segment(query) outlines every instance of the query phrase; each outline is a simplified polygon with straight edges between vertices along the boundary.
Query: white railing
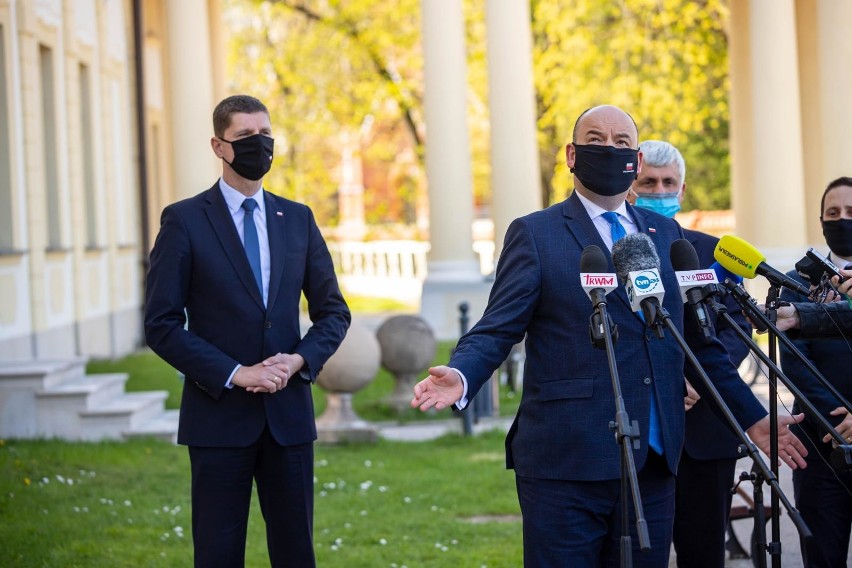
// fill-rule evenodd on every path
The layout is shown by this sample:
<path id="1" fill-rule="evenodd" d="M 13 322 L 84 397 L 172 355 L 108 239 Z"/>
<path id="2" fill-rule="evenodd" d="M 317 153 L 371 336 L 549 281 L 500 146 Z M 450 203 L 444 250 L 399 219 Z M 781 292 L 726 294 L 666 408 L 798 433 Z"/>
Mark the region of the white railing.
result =
<path id="1" fill-rule="evenodd" d="M 419 302 L 423 282 L 427 275 L 427 254 L 430 249 L 429 242 L 411 240 L 378 240 L 374 241 L 329 241 L 328 246 L 334 262 L 339 281 L 346 292 L 366 296 L 391 298 L 406 302 Z M 480 268 L 483 274 L 489 274 L 493 269 L 494 246 L 492 241 L 475 241 L 473 248 L 479 259 Z"/>

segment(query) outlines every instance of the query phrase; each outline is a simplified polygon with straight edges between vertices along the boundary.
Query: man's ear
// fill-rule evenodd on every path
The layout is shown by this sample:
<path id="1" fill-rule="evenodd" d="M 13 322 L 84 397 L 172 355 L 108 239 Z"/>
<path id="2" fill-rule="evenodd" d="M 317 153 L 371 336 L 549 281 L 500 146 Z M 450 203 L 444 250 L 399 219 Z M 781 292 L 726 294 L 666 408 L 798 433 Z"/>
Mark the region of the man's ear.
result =
<path id="1" fill-rule="evenodd" d="M 566 164 L 569 169 L 573 171 L 573 168 L 575 164 L 576 158 L 576 151 L 573 142 L 567 144 L 565 149 L 566 155 Z"/>
<path id="2" fill-rule="evenodd" d="M 222 142 L 217 136 L 212 136 L 210 141 L 211 147 L 217 157 L 221 159 L 223 157 Z"/>
<path id="3" fill-rule="evenodd" d="M 682 185 L 680 192 L 679 190 L 678 200 L 679 204 L 682 204 L 686 191 L 687 186 L 685 182 Z"/>

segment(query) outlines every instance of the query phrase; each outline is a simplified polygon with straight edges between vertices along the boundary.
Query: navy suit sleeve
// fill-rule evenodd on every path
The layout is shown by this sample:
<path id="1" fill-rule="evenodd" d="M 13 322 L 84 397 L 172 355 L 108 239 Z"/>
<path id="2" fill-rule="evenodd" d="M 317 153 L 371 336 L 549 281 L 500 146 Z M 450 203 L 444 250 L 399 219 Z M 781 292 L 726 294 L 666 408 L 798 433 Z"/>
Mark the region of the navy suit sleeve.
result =
<path id="1" fill-rule="evenodd" d="M 307 234 L 308 248 L 306 259 L 305 276 L 302 289 L 307 300 L 309 316 L 313 324 L 294 351 L 305 359 L 305 371 L 311 381 L 315 380 L 323 365 L 336 350 L 343 339 L 349 326 L 351 318 L 349 310 L 339 288 L 332 260 L 326 244 L 311 213 L 309 213 L 308 236 Z"/>
<path id="2" fill-rule="evenodd" d="M 821 413 L 832 423 L 837 422 L 837 418 L 830 416 L 829 412 L 840 405 L 839 401 L 826 389 L 822 385 L 817 377 L 807 369 L 806 365 L 791 351 L 781 343 L 779 348 L 781 365 L 784 373 L 816 408 Z M 813 349 L 813 339 L 793 339 L 794 346 L 816 367 L 818 363 L 812 353 Z M 810 302 L 806 297 L 783 288 L 780 296 L 782 300 L 792 302 Z M 798 275 L 795 271 L 790 271 L 787 275 L 802 283 L 808 285 Z M 796 335 L 788 332 L 788 338 Z"/>
<path id="3" fill-rule="evenodd" d="M 724 346 L 732 363 L 738 367 L 744 360 L 748 356 L 750 351 L 747 343 L 741 339 L 733 327 L 729 324 L 725 318 L 719 318 L 716 327 L 718 337 Z M 743 314 L 741 309 L 737 303 L 730 294 L 726 294 L 722 302 L 727 309 L 727 312 L 733 320 L 734 325 L 738 327 L 749 337 L 751 338 L 753 330 L 751 325 Z"/>
<path id="4" fill-rule="evenodd" d="M 491 291 L 486 311 L 474 327 L 460 339 L 448 365 L 461 370 L 468 382 L 468 400 L 472 399 L 491 374 L 506 358 L 513 345 L 521 341 L 535 310 L 540 293 L 541 279 L 540 260 L 528 225 L 524 219 L 517 219 L 510 226 L 506 234 L 503 251 L 499 260 L 494 284 Z"/>
<path id="5" fill-rule="evenodd" d="M 201 388 L 216 399 L 220 396 L 227 380 L 238 362 L 213 345 L 186 329 L 186 308 L 190 286 L 191 264 L 191 246 L 188 228 L 176 207 L 170 206 L 164 209 L 161 219 L 161 228 L 151 253 L 146 289 L 145 327 L 146 339 L 152 350 L 175 368 L 198 383 Z"/>
<path id="6" fill-rule="evenodd" d="M 684 324 L 684 335 L 688 345 L 693 350 L 699 363 L 743 429 L 746 430 L 765 417 L 767 413 L 763 406 L 739 375 L 729 356 L 719 339 L 715 338 L 708 344 L 704 344 L 698 332 L 698 325 L 691 311 L 687 309 Z M 701 396 L 711 400 L 710 395 L 699 374 L 689 362 L 685 363 L 684 372 L 687 378 Z M 712 403 L 711 408 L 721 416 L 716 406 Z"/>

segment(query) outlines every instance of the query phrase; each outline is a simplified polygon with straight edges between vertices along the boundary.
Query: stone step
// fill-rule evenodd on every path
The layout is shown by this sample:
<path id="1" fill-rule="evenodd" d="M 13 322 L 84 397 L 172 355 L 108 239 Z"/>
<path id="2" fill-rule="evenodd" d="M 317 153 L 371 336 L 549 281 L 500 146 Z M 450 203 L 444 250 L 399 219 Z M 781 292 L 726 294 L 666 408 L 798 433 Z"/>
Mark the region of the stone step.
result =
<path id="1" fill-rule="evenodd" d="M 125 373 L 105 373 L 101 374 L 87 375 L 75 380 L 71 380 L 48 389 L 37 392 L 36 396 L 39 400 L 49 404 L 60 404 L 64 406 L 74 405 L 79 410 L 94 408 L 101 404 L 120 396 L 125 392 L 124 387 L 129 375 Z"/>
<path id="2" fill-rule="evenodd" d="M 179 410 L 166 410 L 161 413 L 152 417 L 148 420 L 134 428 L 123 433 L 125 439 L 152 437 L 173 443 L 177 443 L 177 436 L 179 416 Z"/>
<path id="3" fill-rule="evenodd" d="M 94 409 L 88 409 L 80 412 L 81 424 L 80 440 L 123 439 L 124 432 L 131 431 L 140 426 L 153 417 L 163 412 L 165 401 L 168 397 L 168 391 L 148 391 L 127 393 L 113 400 L 107 402 Z"/>
<path id="4" fill-rule="evenodd" d="M 0 390 L 7 388 L 20 389 L 28 388 L 35 390 L 49 389 L 65 382 L 84 376 L 87 359 L 81 357 L 61 360 L 15 361 L 4 362 L 0 367 Z"/>

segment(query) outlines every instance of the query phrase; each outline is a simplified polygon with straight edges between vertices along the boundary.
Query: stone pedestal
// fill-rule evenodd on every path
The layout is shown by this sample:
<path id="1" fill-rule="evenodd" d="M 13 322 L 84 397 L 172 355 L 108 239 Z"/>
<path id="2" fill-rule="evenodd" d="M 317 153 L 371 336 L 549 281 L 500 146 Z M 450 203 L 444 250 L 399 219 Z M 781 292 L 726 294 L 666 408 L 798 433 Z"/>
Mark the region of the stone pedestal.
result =
<path id="1" fill-rule="evenodd" d="M 358 324 L 352 324 L 336 353 L 328 360 L 317 378 L 317 384 L 327 392 L 327 405 L 325 411 L 316 421 L 319 442 L 328 443 L 353 442 L 376 442 L 378 435 L 378 428 L 362 419 L 356 414 L 352 405 L 353 394 L 368 384 L 375 376 L 379 368 L 380 354 L 379 343 L 369 330 Z"/>
<path id="2" fill-rule="evenodd" d="M 381 347 L 381 365 L 395 376 L 396 382 L 395 390 L 388 399 L 388 404 L 398 412 L 410 408 L 410 402 L 413 397 L 413 386 L 434 359 L 437 347 L 435 337 L 431 329 L 421 317 L 408 315 L 390 317 L 378 329 L 376 335 Z"/>

